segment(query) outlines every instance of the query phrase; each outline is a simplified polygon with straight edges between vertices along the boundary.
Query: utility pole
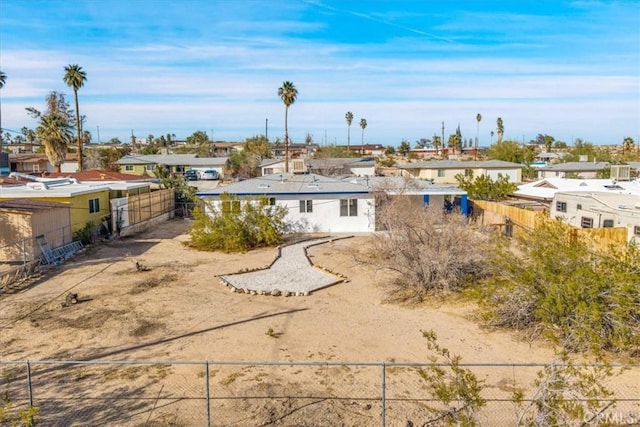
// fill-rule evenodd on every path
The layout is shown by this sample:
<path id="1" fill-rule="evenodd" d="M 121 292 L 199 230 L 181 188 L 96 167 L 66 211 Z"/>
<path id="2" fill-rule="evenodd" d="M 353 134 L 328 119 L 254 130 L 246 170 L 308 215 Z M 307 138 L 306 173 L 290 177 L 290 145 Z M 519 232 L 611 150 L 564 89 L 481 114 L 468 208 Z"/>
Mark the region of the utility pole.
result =
<path id="1" fill-rule="evenodd" d="M 268 118 L 266 118 L 265 121 L 265 136 L 268 143 L 269 138 L 268 140 Z"/>
<path id="2" fill-rule="evenodd" d="M 102 142 L 100 140 L 99 126 L 97 126 L 97 135 L 98 143 Z"/>

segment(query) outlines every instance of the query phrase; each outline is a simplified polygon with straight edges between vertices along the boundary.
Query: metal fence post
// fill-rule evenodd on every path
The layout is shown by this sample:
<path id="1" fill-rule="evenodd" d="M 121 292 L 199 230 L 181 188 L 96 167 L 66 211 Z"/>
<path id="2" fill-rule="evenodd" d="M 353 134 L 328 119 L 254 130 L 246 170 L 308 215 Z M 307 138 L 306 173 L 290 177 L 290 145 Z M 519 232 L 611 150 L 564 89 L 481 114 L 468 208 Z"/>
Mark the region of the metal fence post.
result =
<path id="1" fill-rule="evenodd" d="M 207 360 L 205 363 L 205 385 L 206 405 L 207 423 L 207 427 L 211 427 L 211 423 L 210 402 L 210 394 L 209 371 L 209 363 Z"/>
<path id="2" fill-rule="evenodd" d="M 382 364 L 382 377 L 381 385 L 382 387 L 381 394 L 382 414 L 381 412 L 382 422 L 382 427 L 386 427 L 386 364 L 384 361 Z"/>
<path id="3" fill-rule="evenodd" d="M 33 395 L 32 391 L 31 372 L 30 362 L 27 360 L 26 364 L 27 372 L 27 381 L 29 413 L 31 412 L 31 408 L 33 407 Z M 30 416 L 30 425 L 35 426 L 35 424 L 34 420 L 32 416 Z"/>

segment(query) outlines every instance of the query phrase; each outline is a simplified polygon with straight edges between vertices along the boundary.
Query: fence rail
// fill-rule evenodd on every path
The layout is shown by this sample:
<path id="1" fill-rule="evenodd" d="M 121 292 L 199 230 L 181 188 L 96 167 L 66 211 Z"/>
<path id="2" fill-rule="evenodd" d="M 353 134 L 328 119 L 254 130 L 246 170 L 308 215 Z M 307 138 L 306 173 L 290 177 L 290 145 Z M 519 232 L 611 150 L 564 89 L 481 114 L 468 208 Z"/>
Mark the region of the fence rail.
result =
<path id="1" fill-rule="evenodd" d="M 16 417 L 31 406 L 37 408 L 36 425 L 49 426 L 85 425 L 152 426 L 263 426 L 270 425 L 311 426 L 392 426 L 423 425 L 440 403 L 430 392 L 418 371 L 432 365 L 424 364 L 378 363 L 290 362 L 216 362 L 206 361 L 184 362 L 85 361 L 0 361 L 0 391 L 11 414 Z M 483 381 L 482 397 L 488 402 L 476 415 L 480 425 L 515 425 L 521 407 L 513 402 L 513 390 L 522 389 L 525 403 L 531 400 L 535 389 L 533 382 L 545 364 L 461 364 Z M 603 402 L 612 405 L 590 422 L 606 420 L 623 424 L 640 421 L 640 365 L 613 366 L 622 374 L 608 379 L 606 386 L 614 393 Z"/>

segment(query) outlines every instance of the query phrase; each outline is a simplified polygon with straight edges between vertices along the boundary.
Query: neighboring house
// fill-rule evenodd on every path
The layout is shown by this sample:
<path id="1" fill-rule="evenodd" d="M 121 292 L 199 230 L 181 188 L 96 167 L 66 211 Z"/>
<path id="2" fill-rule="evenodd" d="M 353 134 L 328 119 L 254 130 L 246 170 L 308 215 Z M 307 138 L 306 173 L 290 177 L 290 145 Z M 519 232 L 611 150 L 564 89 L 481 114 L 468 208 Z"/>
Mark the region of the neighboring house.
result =
<path id="1" fill-rule="evenodd" d="M 110 199 L 126 197 L 149 193 L 153 184 L 155 184 L 160 180 L 150 177 L 96 169 L 92 170 L 86 170 L 81 172 L 69 173 L 47 173 L 42 177 L 51 178 L 69 178 L 74 180 L 81 184 L 87 184 L 92 185 L 98 183 L 107 184 L 110 188 Z"/>
<path id="2" fill-rule="evenodd" d="M 289 159 L 300 158 L 307 158 L 311 156 L 316 152 L 319 147 L 318 144 L 313 143 L 305 144 L 289 143 Z M 285 158 L 285 148 L 284 143 L 280 142 L 280 143 L 273 145 L 272 152 L 275 158 Z"/>
<path id="3" fill-rule="evenodd" d="M 550 213 L 552 218 L 559 217 L 568 223 L 576 227 L 587 228 L 602 228 L 625 227 L 628 231 L 628 240 L 640 243 L 640 195 L 603 192 L 559 192 L 554 195 Z"/>
<path id="4" fill-rule="evenodd" d="M 211 144 L 213 153 L 213 155 L 221 157 L 228 157 L 232 152 L 237 151 L 242 151 L 243 147 L 244 147 L 244 143 L 230 142 L 215 142 Z"/>
<path id="5" fill-rule="evenodd" d="M 512 195 L 520 199 L 540 202 L 549 206 L 554 198 L 555 194 L 559 192 L 600 192 L 626 194 L 640 196 L 640 182 L 636 181 L 617 181 L 609 179 L 581 179 L 559 178 L 547 178 L 534 182 L 521 185 Z"/>
<path id="6" fill-rule="evenodd" d="M 571 162 L 552 164 L 537 168 L 539 178 L 564 177 L 567 175 L 574 175 L 571 177 L 590 178 L 597 178 L 598 174 L 604 171 L 610 167 L 609 163 L 605 162 L 592 162 L 582 161 L 580 162 Z"/>
<path id="7" fill-rule="evenodd" d="M 354 152 L 366 156 L 381 156 L 385 154 L 386 149 L 387 148 L 380 144 L 366 144 L 362 145 L 349 145 L 348 147 L 345 145 L 339 147 L 350 152 Z"/>
<path id="8" fill-rule="evenodd" d="M 522 181 L 522 165 L 515 163 L 498 160 L 475 161 L 440 160 L 438 161 L 424 161 L 404 164 L 397 166 L 400 170 L 416 179 L 422 179 L 431 181 L 438 183 L 452 184 L 457 183 L 455 176 L 459 174 L 466 176 L 474 175 L 474 177 L 485 175 L 495 180 L 501 175 L 508 178 L 511 182 L 518 183 Z"/>
<path id="9" fill-rule="evenodd" d="M 319 175 L 330 176 L 374 176 L 376 163 L 374 158 L 325 158 L 323 159 L 290 159 L 289 164 L 289 172 L 299 174 L 314 173 Z M 264 176 L 276 173 L 285 173 L 285 164 L 284 160 L 274 159 L 265 159 L 260 165 L 261 175 Z"/>
<path id="10" fill-rule="evenodd" d="M 560 161 L 564 156 L 564 153 L 545 152 L 541 152 L 541 153 L 536 154 L 535 161 L 538 162 L 543 162 L 546 164 L 548 164 Z"/>
<path id="11" fill-rule="evenodd" d="M 118 160 L 121 172 L 129 174 L 153 176 L 158 165 L 164 165 L 169 168 L 169 172 L 179 175 L 183 175 L 186 170 L 193 169 L 201 171 L 213 169 L 217 171 L 221 176 L 224 176 L 224 167 L 228 157 L 199 157 L 195 154 L 168 154 L 166 155 L 131 155 L 125 156 Z"/>
<path id="12" fill-rule="evenodd" d="M 71 231 L 75 232 L 85 227 L 89 223 L 93 223 L 97 228 L 110 216 L 110 200 L 111 192 L 115 191 L 121 194 L 136 191 L 137 188 L 148 187 L 149 183 L 110 183 L 80 184 L 71 179 L 59 179 L 37 178 L 37 180 L 21 185 L 7 186 L 0 187 L 0 200 L 19 199 L 26 199 L 64 203 L 71 208 Z"/>
<path id="13" fill-rule="evenodd" d="M 373 193 L 365 186 L 314 174 L 302 174 L 284 173 L 269 175 L 238 182 L 222 187 L 197 193 L 198 197 L 220 210 L 240 210 L 242 203 L 264 197 L 268 198 L 270 204 L 282 206 L 288 208 L 287 222 L 292 225 L 290 232 L 371 232 L 375 230 L 375 206 Z M 226 194 L 236 197 L 236 201 L 222 201 L 220 197 Z"/>
<path id="14" fill-rule="evenodd" d="M 13 154 L 34 153 L 43 145 L 39 143 L 34 143 L 22 142 L 20 143 L 15 143 L 7 144 L 3 145 L 3 149 L 9 150 Z"/>
<path id="15" fill-rule="evenodd" d="M 0 262 L 5 263 L 23 263 L 33 260 L 41 254 L 41 249 L 36 238 L 45 243 L 51 248 L 56 248 L 72 242 L 70 206 L 66 204 L 26 199 L 11 199 L 9 200 L 0 200 L 0 253 Z"/>
<path id="16" fill-rule="evenodd" d="M 11 172 L 16 172 L 30 174 L 42 174 L 48 172 L 53 172 L 55 168 L 49 161 L 46 155 L 42 153 L 25 153 L 23 154 L 10 154 L 9 159 Z M 62 172 L 73 172 L 77 171 L 77 154 L 73 153 L 68 153 L 60 167 Z"/>

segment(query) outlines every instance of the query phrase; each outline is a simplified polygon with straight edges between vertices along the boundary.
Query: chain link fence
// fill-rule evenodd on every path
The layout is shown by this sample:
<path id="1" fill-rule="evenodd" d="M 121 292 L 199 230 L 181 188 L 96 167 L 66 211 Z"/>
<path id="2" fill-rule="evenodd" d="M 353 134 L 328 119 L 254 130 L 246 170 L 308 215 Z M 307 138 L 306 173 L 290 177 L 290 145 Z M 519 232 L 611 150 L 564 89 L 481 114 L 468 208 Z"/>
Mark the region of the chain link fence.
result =
<path id="1" fill-rule="evenodd" d="M 327 363 L 171 362 L 20 361 L 0 363 L 0 389 L 6 420 L 20 418 L 32 406 L 38 410 L 33 422 L 38 426 L 252 426 L 416 426 L 440 424 L 425 424 L 441 405 L 420 375 L 419 370 L 428 368 L 427 364 L 367 363 Z M 534 380 L 545 364 L 464 364 L 484 383 L 481 393 L 487 404 L 474 414 L 480 425 L 515 425 L 523 407 L 513 402 L 513 391 L 523 390 L 523 405 L 531 401 L 535 389 Z M 602 401 L 606 411 L 580 425 L 635 425 L 640 424 L 640 365 L 613 366 L 615 375 L 608 378 L 606 385 L 613 394 Z"/>

